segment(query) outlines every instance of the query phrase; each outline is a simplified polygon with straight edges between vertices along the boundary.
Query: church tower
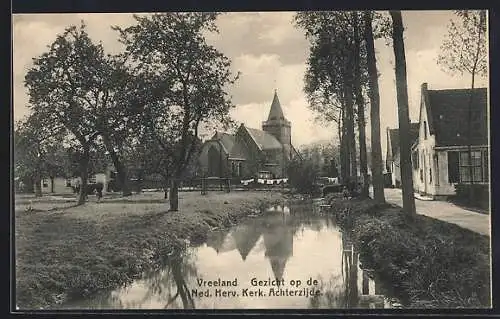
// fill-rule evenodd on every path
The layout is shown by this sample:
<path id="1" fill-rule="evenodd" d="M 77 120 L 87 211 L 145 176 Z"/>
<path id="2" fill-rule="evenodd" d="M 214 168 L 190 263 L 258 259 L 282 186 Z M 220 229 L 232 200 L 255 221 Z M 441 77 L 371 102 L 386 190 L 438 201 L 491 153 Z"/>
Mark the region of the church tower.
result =
<path id="1" fill-rule="evenodd" d="M 278 141 L 283 144 L 285 153 L 289 159 L 291 155 L 291 122 L 287 120 L 284 116 L 282 108 L 276 90 L 275 91 L 273 99 L 267 121 L 262 122 L 262 130 L 276 137 Z"/>

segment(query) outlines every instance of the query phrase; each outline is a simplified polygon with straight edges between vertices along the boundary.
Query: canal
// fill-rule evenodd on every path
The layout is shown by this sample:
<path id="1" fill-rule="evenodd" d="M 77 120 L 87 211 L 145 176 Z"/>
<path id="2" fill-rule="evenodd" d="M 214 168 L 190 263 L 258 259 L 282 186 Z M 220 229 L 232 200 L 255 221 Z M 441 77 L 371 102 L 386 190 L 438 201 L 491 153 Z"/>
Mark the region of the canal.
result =
<path id="1" fill-rule="evenodd" d="M 313 203 L 275 206 L 228 229 L 212 231 L 204 243 L 195 247 L 191 246 L 181 255 L 170 255 L 167 263 L 158 270 L 145 273 L 142 278 L 126 286 L 110 291 L 104 291 L 87 299 L 70 301 L 58 307 L 65 309 L 265 309 L 279 308 L 283 309 L 300 308 L 384 308 L 401 307 L 397 300 L 387 297 L 388 286 L 378 280 L 369 269 L 364 269 L 359 259 L 359 253 L 353 245 L 350 235 L 337 226 L 333 217 L 322 213 L 318 201 Z"/>

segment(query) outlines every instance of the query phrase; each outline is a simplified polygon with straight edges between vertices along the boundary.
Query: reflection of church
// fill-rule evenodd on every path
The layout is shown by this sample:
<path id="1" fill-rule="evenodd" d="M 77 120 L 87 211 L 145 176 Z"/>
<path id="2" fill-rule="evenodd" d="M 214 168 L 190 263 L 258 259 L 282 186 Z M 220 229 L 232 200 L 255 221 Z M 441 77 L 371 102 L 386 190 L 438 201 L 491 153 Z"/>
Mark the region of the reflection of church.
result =
<path id="1" fill-rule="evenodd" d="M 275 278 L 282 280 L 287 260 L 293 255 L 293 245 L 294 229 L 291 225 L 287 223 L 286 215 L 278 212 L 272 214 L 266 218 L 267 223 L 263 231 L 264 242 L 266 249 L 265 255 L 269 259 Z"/>
<path id="2" fill-rule="evenodd" d="M 211 234 L 207 240 L 207 246 L 211 247 L 218 253 L 229 251 L 236 249 L 240 254 L 243 261 L 245 261 L 247 257 L 262 236 L 265 249 L 265 255 L 269 260 L 274 276 L 279 279 L 283 278 L 285 267 L 288 260 L 293 254 L 293 238 L 298 228 L 297 225 L 291 224 L 288 213 L 290 212 L 288 207 L 276 206 L 273 210 L 264 216 L 253 220 L 249 223 L 240 225 L 231 230 L 231 232 L 223 231 Z"/>

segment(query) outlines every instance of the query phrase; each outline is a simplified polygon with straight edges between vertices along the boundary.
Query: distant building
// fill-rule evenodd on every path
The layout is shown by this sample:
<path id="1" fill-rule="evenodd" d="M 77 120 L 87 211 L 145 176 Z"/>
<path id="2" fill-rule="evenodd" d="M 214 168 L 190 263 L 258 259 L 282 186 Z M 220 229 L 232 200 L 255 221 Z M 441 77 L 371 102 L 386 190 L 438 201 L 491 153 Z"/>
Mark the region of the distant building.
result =
<path id="1" fill-rule="evenodd" d="M 291 143 L 291 123 L 285 118 L 276 90 L 269 113 L 268 119 L 262 123 L 262 130 L 247 127 L 242 123 L 235 134 L 216 132 L 212 138 L 204 143 L 199 158 L 199 163 L 202 175 L 209 177 L 232 177 L 247 178 L 251 177 L 266 178 L 276 178 L 285 177 L 287 164 L 294 158 L 300 156 Z"/>
<path id="2" fill-rule="evenodd" d="M 386 163 L 386 171 L 389 175 L 391 179 L 391 185 L 394 187 L 401 187 L 400 153 L 399 132 L 397 128 L 393 129 L 387 128 L 387 140 Z M 412 145 L 417 139 L 418 137 L 419 125 L 421 124 L 417 123 L 410 123 L 410 140 Z"/>
<path id="3" fill-rule="evenodd" d="M 455 183 L 472 183 L 469 169 L 472 165 L 473 172 L 472 181 L 476 184 L 484 184 L 489 183 L 489 154 L 488 131 L 487 98 L 487 88 L 474 88 L 473 95 L 472 114 L 469 116 L 469 100 L 471 89 L 461 89 L 429 90 L 426 82 L 421 86 L 421 98 L 418 140 L 412 145 L 412 160 L 414 188 L 416 192 L 435 197 L 446 196 L 455 194 Z M 468 136 L 469 117 L 472 119 L 471 134 L 472 162 L 469 161 L 468 152 L 469 141 Z"/>

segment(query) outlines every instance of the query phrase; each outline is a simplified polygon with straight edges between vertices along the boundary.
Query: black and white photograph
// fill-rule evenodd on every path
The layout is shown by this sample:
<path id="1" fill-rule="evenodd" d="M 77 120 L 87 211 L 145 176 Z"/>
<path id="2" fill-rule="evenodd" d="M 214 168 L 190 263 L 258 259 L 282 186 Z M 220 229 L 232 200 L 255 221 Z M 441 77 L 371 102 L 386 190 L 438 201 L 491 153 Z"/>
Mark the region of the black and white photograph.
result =
<path id="1" fill-rule="evenodd" d="M 69 13 L 16 13 L 12 15 L 12 141 L 13 241 L 13 297 L 16 311 L 175 310 L 234 309 L 492 309 L 489 47 L 489 10 L 470 10 L 304 11 Z"/>

